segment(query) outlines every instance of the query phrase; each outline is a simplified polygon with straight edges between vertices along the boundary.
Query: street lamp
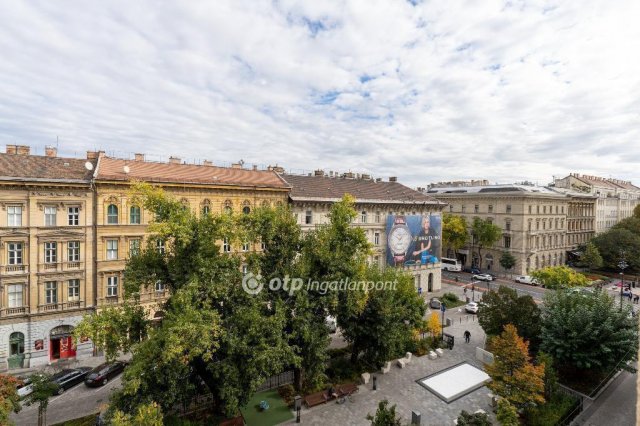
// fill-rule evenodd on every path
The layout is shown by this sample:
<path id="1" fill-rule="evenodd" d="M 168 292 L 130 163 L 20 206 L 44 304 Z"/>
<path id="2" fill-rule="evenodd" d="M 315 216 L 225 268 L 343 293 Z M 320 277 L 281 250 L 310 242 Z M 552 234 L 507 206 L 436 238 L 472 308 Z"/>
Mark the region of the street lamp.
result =
<path id="1" fill-rule="evenodd" d="M 620 252 L 621 259 L 618 264 L 619 269 L 620 267 L 621 273 L 620 271 L 621 279 L 620 301 L 620 309 L 622 309 L 623 292 L 624 284 L 624 270 L 629 266 L 627 262 L 626 262 L 624 250 Z"/>

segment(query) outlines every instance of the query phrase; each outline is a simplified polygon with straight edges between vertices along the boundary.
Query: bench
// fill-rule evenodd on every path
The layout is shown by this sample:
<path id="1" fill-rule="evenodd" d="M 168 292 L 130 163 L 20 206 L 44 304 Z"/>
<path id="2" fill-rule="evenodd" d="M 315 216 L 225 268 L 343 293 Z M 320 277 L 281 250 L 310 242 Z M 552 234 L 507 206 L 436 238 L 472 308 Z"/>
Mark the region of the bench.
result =
<path id="1" fill-rule="evenodd" d="M 340 385 L 338 388 L 338 393 L 339 397 L 341 397 L 351 395 L 358 392 L 359 389 L 357 384 L 353 383 L 346 383 L 348 384 Z"/>
<path id="2" fill-rule="evenodd" d="M 244 426 L 245 424 L 244 420 L 242 416 L 239 416 L 234 418 L 225 420 L 220 423 L 220 426 Z"/>
<path id="3" fill-rule="evenodd" d="M 310 394 L 304 397 L 304 401 L 308 408 L 325 403 L 326 403 L 328 399 L 326 393 L 326 391 L 323 391 L 312 394 Z"/>

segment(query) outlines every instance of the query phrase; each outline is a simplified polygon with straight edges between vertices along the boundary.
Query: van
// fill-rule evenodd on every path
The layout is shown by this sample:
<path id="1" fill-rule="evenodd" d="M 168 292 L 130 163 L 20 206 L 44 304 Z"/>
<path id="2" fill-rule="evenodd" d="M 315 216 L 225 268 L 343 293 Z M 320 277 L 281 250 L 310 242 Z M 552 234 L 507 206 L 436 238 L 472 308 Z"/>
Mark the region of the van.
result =
<path id="1" fill-rule="evenodd" d="M 532 276 L 525 275 L 523 276 L 518 276 L 514 279 L 516 283 L 520 283 L 532 285 L 538 285 L 539 283 L 536 279 L 531 277 Z"/>

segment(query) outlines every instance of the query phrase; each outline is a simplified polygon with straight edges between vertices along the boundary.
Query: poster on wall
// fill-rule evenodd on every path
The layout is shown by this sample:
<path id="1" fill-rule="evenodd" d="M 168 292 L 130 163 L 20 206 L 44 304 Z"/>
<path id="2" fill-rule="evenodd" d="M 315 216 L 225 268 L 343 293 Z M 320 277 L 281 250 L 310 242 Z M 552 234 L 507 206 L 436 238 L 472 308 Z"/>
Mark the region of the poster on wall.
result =
<path id="1" fill-rule="evenodd" d="M 43 350 L 44 348 L 44 341 L 41 339 L 36 339 L 34 343 L 34 350 L 38 351 L 39 350 Z"/>
<path id="2" fill-rule="evenodd" d="M 441 236 L 442 222 L 440 214 L 430 214 L 426 215 L 392 215 L 387 217 L 386 229 L 387 235 L 387 263 L 392 266 L 400 266 L 423 265 L 440 262 L 441 253 Z"/>

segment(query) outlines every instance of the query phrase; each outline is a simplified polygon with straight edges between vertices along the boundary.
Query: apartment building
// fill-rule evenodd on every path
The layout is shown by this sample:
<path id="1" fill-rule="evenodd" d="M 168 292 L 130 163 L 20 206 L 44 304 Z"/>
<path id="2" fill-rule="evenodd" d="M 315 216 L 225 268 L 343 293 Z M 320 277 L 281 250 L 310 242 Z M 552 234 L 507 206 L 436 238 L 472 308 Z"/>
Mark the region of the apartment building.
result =
<path id="1" fill-rule="evenodd" d="M 640 203 L 640 189 L 628 181 L 617 179 L 572 173 L 565 177 L 554 180 L 553 187 L 558 188 L 567 189 L 579 193 L 596 196 L 596 205 L 595 214 L 596 218 L 595 227 L 595 233 L 598 234 L 607 231 L 617 223 L 623 219 L 632 216 L 634 208 Z"/>
<path id="2" fill-rule="evenodd" d="M 94 177 L 96 208 L 96 302 L 98 308 L 121 303 L 124 299 L 123 274 L 127 259 L 149 241 L 148 225 L 153 218 L 151 213 L 132 202 L 131 183 L 137 181 L 144 181 L 160 187 L 193 211 L 199 214 L 227 212 L 240 212 L 247 213 L 259 206 L 273 206 L 286 204 L 289 187 L 273 170 L 244 169 L 241 164 L 235 164 L 230 168 L 216 167 L 207 161 L 203 165 L 185 164 L 177 157 L 172 157 L 168 163 L 145 161 L 144 154 L 136 154 L 133 160 L 119 159 L 100 154 Z M 158 281 L 154 287 L 141 292 L 140 301 L 147 304 L 153 315 L 162 316 L 159 305 L 167 296 L 164 283 Z M 246 245 L 235 247 L 221 240 L 225 251 L 251 251 L 257 248 Z M 157 249 L 161 251 L 166 249 L 162 241 L 156 241 Z"/>
<path id="3" fill-rule="evenodd" d="M 482 265 L 478 253 L 478 248 L 471 238 L 469 244 L 455 253 L 449 248 L 445 248 L 448 257 L 456 256 L 466 267 L 475 266 L 483 270 L 526 274 L 533 270 L 544 267 L 564 264 L 567 258 L 567 217 L 569 206 L 569 198 L 565 195 L 543 187 L 521 184 L 493 185 L 443 187 L 439 185 L 430 186 L 426 193 L 439 200 L 448 203 L 447 212 L 464 217 L 470 226 L 476 217 L 490 220 L 502 229 L 502 237 L 492 248 L 482 248 Z M 516 265 L 509 271 L 505 271 L 500 265 L 499 260 L 504 252 L 510 252 L 516 259 Z"/>
<path id="4" fill-rule="evenodd" d="M 87 342 L 74 343 L 71 335 L 73 328 L 85 313 L 95 309 L 95 295 L 92 283 L 94 238 L 93 229 L 93 196 L 91 181 L 96 159 L 59 158 L 55 148 L 47 148 L 45 156 L 30 155 L 30 146 L 7 145 L 6 153 L 0 154 L 0 370 L 43 365 L 55 360 L 92 354 L 91 344 Z"/>
<path id="5" fill-rule="evenodd" d="M 567 261 L 577 261 L 580 255 L 579 250 L 579 246 L 584 245 L 595 236 L 596 212 L 596 205 L 598 198 L 596 195 L 591 195 L 563 188 L 549 187 L 553 191 L 563 194 L 568 197 L 567 223 L 567 227 L 566 231 L 567 235 Z"/>
<path id="6" fill-rule="evenodd" d="M 333 204 L 341 199 L 346 193 L 355 197 L 355 207 L 358 214 L 352 225 L 363 229 L 373 247 L 369 262 L 382 266 L 389 263 L 388 242 L 388 233 L 390 221 L 403 222 L 400 226 L 404 226 L 410 217 L 433 218 L 433 223 L 438 223 L 445 204 L 399 183 L 394 176 L 387 181 L 373 179 L 367 174 L 360 175 L 350 172 L 342 174 L 326 173 L 322 170 L 316 170 L 312 175 L 282 174 L 283 179 L 291 186 L 290 199 L 292 211 L 303 231 L 308 231 L 319 225 L 328 223 L 328 214 Z M 416 288 L 427 293 L 441 289 L 439 253 L 432 258 L 435 262 L 421 262 L 412 260 L 411 254 L 412 246 L 408 241 L 409 246 L 400 254 L 402 267 L 414 276 Z M 437 227 L 438 244 L 441 237 L 441 228 Z"/>

